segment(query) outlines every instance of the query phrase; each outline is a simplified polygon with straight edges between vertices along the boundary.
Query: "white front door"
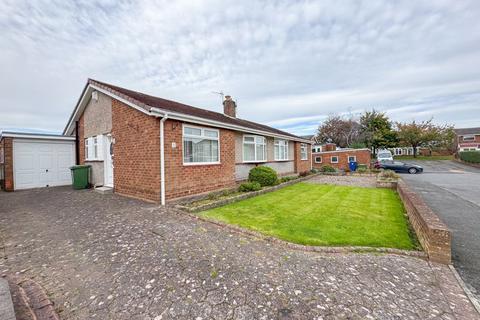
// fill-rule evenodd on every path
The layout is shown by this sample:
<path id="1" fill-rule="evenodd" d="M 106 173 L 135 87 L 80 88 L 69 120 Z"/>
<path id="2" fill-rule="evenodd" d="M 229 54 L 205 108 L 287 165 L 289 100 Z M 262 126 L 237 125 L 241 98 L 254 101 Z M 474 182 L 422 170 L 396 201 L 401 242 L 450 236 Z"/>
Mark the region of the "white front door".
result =
<path id="1" fill-rule="evenodd" d="M 106 137 L 105 135 L 105 143 L 103 143 L 104 149 L 105 160 L 104 161 L 104 172 L 105 178 L 104 176 L 105 181 L 104 185 L 113 188 L 114 184 L 113 165 L 113 150 L 112 139 L 111 135 L 107 135 Z"/>

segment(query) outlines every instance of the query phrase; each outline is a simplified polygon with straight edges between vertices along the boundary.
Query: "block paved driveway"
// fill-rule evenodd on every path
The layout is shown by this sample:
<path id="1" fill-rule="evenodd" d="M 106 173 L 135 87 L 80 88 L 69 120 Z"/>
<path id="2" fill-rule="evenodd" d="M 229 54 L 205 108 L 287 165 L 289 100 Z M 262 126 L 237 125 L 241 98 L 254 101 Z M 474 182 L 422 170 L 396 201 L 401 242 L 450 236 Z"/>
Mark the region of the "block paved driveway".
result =
<path id="1" fill-rule="evenodd" d="M 453 263 L 461 276 L 480 302 L 480 293 L 480 169 L 475 168 L 453 161 L 405 161 L 418 164 L 424 167 L 424 173 L 417 175 L 402 175 L 405 181 L 421 194 L 425 201 L 442 219 L 446 223 L 453 233 L 452 246 L 452 257 Z"/>
<path id="2" fill-rule="evenodd" d="M 160 209 L 155 205 L 114 195 L 101 195 L 91 191 L 74 191 L 69 188 L 46 188 L 12 193 L 0 193 L 0 224 L 3 246 L 0 270 L 4 273 L 15 273 L 32 278 L 45 288 L 63 319 L 323 319 L 454 319 L 454 311 L 462 318 L 473 318 L 470 305 L 447 267 L 432 265 L 417 258 L 389 255 L 357 254 L 320 254 L 291 250 L 278 245 L 234 233 L 213 224 L 195 219 L 171 209 Z"/>

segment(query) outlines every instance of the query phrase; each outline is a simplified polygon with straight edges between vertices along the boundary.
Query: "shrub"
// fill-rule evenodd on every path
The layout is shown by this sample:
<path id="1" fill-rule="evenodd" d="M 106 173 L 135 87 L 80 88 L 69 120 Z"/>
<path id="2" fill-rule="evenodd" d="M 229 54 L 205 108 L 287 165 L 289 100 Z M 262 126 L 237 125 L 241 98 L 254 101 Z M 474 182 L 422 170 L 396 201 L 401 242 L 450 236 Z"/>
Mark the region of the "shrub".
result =
<path id="1" fill-rule="evenodd" d="M 325 165 L 321 167 L 320 172 L 336 172 L 335 168 L 329 165 Z"/>
<path id="2" fill-rule="evenodd" d="M 466 162 L 475 163 L 480 163 L 480 151 L 464 151 L 459 153 L 460 159 Z"/>
<path id="3" fill-rule="evenodd" d="M 303 171 L 299 173 L 299 177 L 305 177 L 309 175 L 311 173 L 308 171 Z"/>
<path id="4" fill-rule="evenodd" d="M 379 176 L 382 179 L 397 179 L 400 177 L 394 171 L 390 170 L 382 170 Z"/>
<path id="5" fill-rule="evenodd" d="M 372 168 L 370 171 L 373 173 L 377 173 L 381 172 L 381 170 L 376 168 Z"/>
<path id="6" fill-rule="evenodd" d="M 297 177 L 293 176 L 286 176 L 281 178 L 280 178 L 279 182 L 282 183 L 297 179 Z"/>
<path id="7" fill-rule="evenodd" d="M 315 174 L 319 172 L 319 170 L 315 168 L 312 168 L 310 171 L 311 174 Z"/>
<path id="8" fill-rule="evenodd" d="M 257 166 L 259 167 L 252 168 L 249 173 L 249 181 L 252 182 L 258 182 L 262 187 L 265 186 L 271 186 L 276 184 L 278 180 L 277 174 L 276 171 L 269 167 L 265 166 Z"/>
<path id="9" fill-rule="evenodd" d="M 239 191 L 242 192 L 246 192 L 257 191 L 261 190 L 262 187 L 261 186 L 258 182 L 245 182 L 247 183 L 242 183 L 239 187 Z"/>
<path id="10" fill-rule="evenodd" d="M 367 172 L 367 168 L 365 167 L 358 167 L 356 171 L 361 174 L 362 174 Z"/>

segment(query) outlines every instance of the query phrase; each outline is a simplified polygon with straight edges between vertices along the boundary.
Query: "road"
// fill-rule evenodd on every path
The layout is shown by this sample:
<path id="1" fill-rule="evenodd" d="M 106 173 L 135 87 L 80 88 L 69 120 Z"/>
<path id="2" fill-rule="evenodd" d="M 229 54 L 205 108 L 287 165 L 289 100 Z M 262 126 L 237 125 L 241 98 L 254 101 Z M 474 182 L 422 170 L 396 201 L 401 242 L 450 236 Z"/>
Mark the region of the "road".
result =
<path id="1" fill-rule="evenodd" d="M 480 293 L 480 170 L 457 162 L 456 161 L 407 161 L 423 166 L 424 174 L 411 175 L 405 174 L 401 177 L 415 190 L 420 193 L 425 201 L 441 218 L 448 226 L 452 232 L 452 254 L 453 264 L 466 284 L 479 301 Z"/>

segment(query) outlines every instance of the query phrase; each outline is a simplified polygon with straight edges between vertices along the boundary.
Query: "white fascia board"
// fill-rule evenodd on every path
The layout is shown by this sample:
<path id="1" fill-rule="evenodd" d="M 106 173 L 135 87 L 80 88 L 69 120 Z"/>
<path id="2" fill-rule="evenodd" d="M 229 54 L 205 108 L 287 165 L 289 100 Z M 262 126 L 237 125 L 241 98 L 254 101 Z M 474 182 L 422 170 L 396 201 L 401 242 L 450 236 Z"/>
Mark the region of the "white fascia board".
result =
<path id="1" fill-rule="evenodd" d="M 362 148 L 360 149 L 354 149 L 342 150 L 328 151 L 316 152 L 312 152 L 312 155 L 317 155 L 333 153 L 346 153 L 350 152 L 365 151 L 371 151 L 370 149 L 366 148 Z"/>
<path id="2" fill-rule="evenodd" d="M 86 89 L 84 94 L 75 109 L 74 115 L 71 119 L 64 133 L 65 134 L 73 134 L 73 125 L 77 118 L 79 113 L 82 112 L 88 103 L 91 97 L 91 95 L 94 90 L 98 91 L 119 101 L 147 115 L 151 115 L 151 113 L 128 100 L 125 99 L 109 91 L 92 84 L 89 84 Z"/>
<path id="3" fill-rule="evenodd" d="M 58 140 L 71 141 L 75 141 L 75 137 L 67 136 L 54 135 L 36 134 L 23 133 L 9 132 L 3 132 L 0 136 L 0 138 L 8 137 L 15 138 L 33 139 L 50 140 Z"/>
<path id="4" fill-rule="evenodd" d="M 244 127 L 207 119 L 160 109 L 161 108 L 151 107 L 149 112 L 148 111 L 134 103 L 119 96 L 112 92 L 91 84 L 89 84 L 75 110 L 74 115 L 71 119 L 64 132 L 64 134 L 69 135 L 73 133 L 73 125 L 77 118 L 80 112 L 82 112 L 91 97 L 91 91 L 96 90 L 117 100 L 143 113 L 151 116 L 162 117 L 167 114 L 170 119 L 178 120 L 221 128 L 231 129 L 232 130 L 263 135 L 273 137 L 296 141 L 309 144 L 313 144 L 310 140 L 302 139 L 298 139 L 288 136 Z"/>
<path id="5" fill-rule="evenodd" d="M 153 107 L 150 110 L 151 114 L 159 117 L 163 117 L 167 113 L 169 118 L 182 121 L 215 127 L 228 129 L 247 133 L 251 133 L 266 136 L 288 140 L 292 141 L 296 141 L 304 143 L 311 144 L 310 140 L 301 139 L 297 139 L 293 137 L 254 129 L 244 127 L 208 119 L 173 112 Z"/>

